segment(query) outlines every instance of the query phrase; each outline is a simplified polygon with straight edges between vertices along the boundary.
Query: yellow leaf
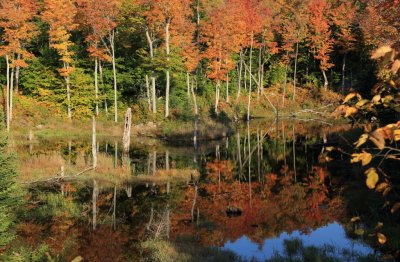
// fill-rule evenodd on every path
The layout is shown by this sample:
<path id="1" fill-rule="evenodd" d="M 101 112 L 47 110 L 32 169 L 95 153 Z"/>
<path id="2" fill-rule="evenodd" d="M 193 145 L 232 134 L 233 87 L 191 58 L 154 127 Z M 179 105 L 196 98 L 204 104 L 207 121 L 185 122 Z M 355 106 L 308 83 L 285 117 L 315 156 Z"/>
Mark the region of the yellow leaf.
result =
<path id="1" fill-rule="evenodd" d="M 369 137 L 369 138 L 380 150 L 384 149 L 385 145 L 385 140 L 380 129 L 378 129 L 372 133 Z"/>
<path id="2" fill-rule="evenodd" d="M 358 109 L 354 107 L 351 107 L 347 108 L 345 115 L 345 117 L 348 117 L 353 115 L 357 113 L 358 111 Z"/>
<path id="3" fill-rule="evenodd" d="M 369 135 L 368 137 L 368 134 L 363 134 L 356 143 L 355 142 L 356 148 L 357 148 L 364 144 L 368 139 Z"/>
<path id="4" fill-rule="evenodd" d="M 371 58 L 373 59 L 377 59 L 382 57 L 385 56 L 385 55 L 393 50 L 390 45 L 386 45 L 381 47 L 376 50 L 375 51 L 372 56 Z"/>
<path id="5" fill-rule="evenodd" d="M 364 230 L 362 228 L 359 228 L 355 230 L 354 233 L 359 236 L 365 235 L 363 234 L 365 233 Z"/>
<path id="6" fill-rule="evenodd" d="M 80 256 L 78 256 L 74 258 L 71 262 L 79 262 L 83 261 L 83 258 Z"/>
<path id="7" fill-rule="evenodd" d="M 381 99 L 381 96 L 380 95 L 376 95 L 372 98 L 372 102 L 375 103 L 379 103 Z"/>
<path id="8" fill-rule="evenodd" d="M 399 72 L 400 66 L 400 60 L 397 59 L 397 61 L 396 59 L 392 65 L 392 69 L 391 69 L 393 74 L 397 74 L 398 70 Z"/>
<path id="9" fill-rule="evenodd" d="M 359 94 L 355 93 L 351 93 L 347 95 L 344 100 L 343 103 L 346 103 L 352 99 L 357 96 L 358 98 Z"/>
<path id="10" fill-rule="evenodd" d="M 392 208 L 391 209 L 391 213 L 395 213 L 396 211 L 400 209 L 400 202 L 399 202 L 395 204 L 394 204 Z"/>
<path id="11" fill-rule="evenodd" d="M 356 163 L 361 161 L 363 166 L 365 166 L 369 164 L 372 160 L 372 156 L 371 154 L 366 152 L 363 152 L 359 154 L 353 154 L 352 157 L 351 163 Z"/>
<path id="12" fill-rule="evenodd" d="M 327 147 L 326 146 L 325 151 L 330 152 L 334 150 L 335 148 L 331 146 L 329 147 Z"/>
<path id="13" fill-rule="evenodd" d="M 381 233 L 377 233 L 378 241 L 379 243 L 383 245 L 384 244 L 388 241 L 387 240 L 386 236 Z"/>
<path id="14" fill-rule="evenodd" d="M 365 173 L 367 177 L 366 184 L 369 189 L 373 189 L 375 188 L 377 183 L 379 180 L 379 176 L 375 169 L 376 168 L 369 168 Z"/>
<path id="15" fill-rule="evenodd" d="M 351 222 L 353 223 L 361 220 L 359 216 L 351 218 Z"/>
<path id="16" fill-rule="evenodd" d="M 394 130 L 393 135 L 394 135 L 394 139 L 395 141 L 399 141 L 400 139 L 400 129 L 396 129 L 398 130 Z"/>
<path id="17" fill-rule="evenodd" d="M 368 100 L 364 99 L 360 101 L 356 104 L 356 107 L 360 107 L 358 108 L 362 107 L 370 101 Z"/>
<path id="18" fill-rule="evenodd" d="M 377 229 L 382 228 L 383 227 L 383 223 L 382 222 L 378 222 L 376 227 L 374 228 Z"/>

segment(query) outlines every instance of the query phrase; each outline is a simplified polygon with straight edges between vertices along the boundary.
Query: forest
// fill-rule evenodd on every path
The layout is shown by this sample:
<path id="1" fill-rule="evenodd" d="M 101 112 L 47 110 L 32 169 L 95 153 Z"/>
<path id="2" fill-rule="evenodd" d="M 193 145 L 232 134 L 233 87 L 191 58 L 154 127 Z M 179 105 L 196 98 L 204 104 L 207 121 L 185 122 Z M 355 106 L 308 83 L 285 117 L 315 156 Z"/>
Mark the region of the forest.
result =
<path id="1" fill-rule="evenodd" d="M 400 259 L 400 174 L 398 169 L 400 158 L 400 0 L 0 0 L 0 259 L 7 261 L 385 261 Z M 306 239 L 322 229 L 337 226 L 344 232 L 336 246 L 328 246 L 335 241 L 324 237 L 308 247 Z M 274 254 L 263 249 L 273 239 L 283 240 Z M 259 247 L 259 253 L 252 253 L 239 241 L 246 241 Z M 344 243 L 355 246 L 349 251 Z"/>

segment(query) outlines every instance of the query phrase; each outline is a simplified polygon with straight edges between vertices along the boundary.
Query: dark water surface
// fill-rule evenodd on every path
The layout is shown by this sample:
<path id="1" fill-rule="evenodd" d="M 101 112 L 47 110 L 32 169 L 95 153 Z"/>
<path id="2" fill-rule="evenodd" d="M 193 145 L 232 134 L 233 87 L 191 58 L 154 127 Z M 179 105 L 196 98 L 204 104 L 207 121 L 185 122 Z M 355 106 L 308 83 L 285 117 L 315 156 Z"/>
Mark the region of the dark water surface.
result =
<path id="1" fill-rule="evenodd" d="M 238 128 L 228 137 L 219 141 L 199 141 L 197 148 L 189 141 L 173 146 L 155 139 L 133 138 L 129 156 L 121 152 L 121 138 L 99 137 L 97 170 L 78 174 L 91 166 L 91 139 L 44 139 L 36 138 L 30 142 L 15 145 L 19 158 L 21 179 L 28 190 L 26 211 L 18 228 L 18 236 L 14 245 L 28 244 L 34 246 L 46 243 L 55 254 L 59 254 L 67 261 L 79 255 L 88 261 L 145 260 L 146 253 L 139 244 L 146 240 L 168 240 L 172 242 L 186 242 L 198 247 L 216 247 L 233 252 L 245 260 L 256 259 L 261 261 L 290 254 L 290 246 L 321 248 L 344 260 L 354 257 L 385 252 L 369 237 L 358 234 L 357 228 L 367 231 L 380 220 L 379 213 L 370 221 L 349 221 L 369 209 L 364 206 L 370 196 L 363 183 L 358 181 L 358 170 L 349 164 L 349 157 L 331 152 L 333 147 L 341 146 L 345 148 L 355 141 L 360 130 L 351 128 L 347 125 L 329 125 L 314 123 L 252 123 Z M 66 179 L 43 181 L 59 175 L 63 172 Z"/>

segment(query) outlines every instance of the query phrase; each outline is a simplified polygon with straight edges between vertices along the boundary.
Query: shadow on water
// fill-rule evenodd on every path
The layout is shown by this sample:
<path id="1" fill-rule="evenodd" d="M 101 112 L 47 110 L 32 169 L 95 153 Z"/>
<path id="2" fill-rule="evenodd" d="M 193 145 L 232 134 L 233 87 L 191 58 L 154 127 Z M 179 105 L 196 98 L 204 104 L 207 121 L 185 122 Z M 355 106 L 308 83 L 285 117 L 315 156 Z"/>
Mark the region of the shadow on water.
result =
<path id="1" fill-rule="evenodd" d="M 216 261 L 251 260 L 290 261 L 297 258 L 328 259 L 332 261 L 367 259 L 374 261 L 399 249 L 395 235 L 397 224 L 384 217 L 379 210 L 381 200 L 365 189 L 357 177 L 358 169 L 350 166 L 348 156 L 338 155 L 332 160 L 331 146 L 350 146 L 361 131 L 345 125 L 330 126 L 316 123 L 275 122 L 267 123 L 259 121 L 236 126 L 231 135 L 217 141 L 192 140 L 186 147 L 165 141 L 133 139 L 129 155 L 123 154 L 120 140 L 102 138 L 97 142 L 98 166 L 95 172 L 78 173 L 92 164 L 90 137 L 87 141 L 66 140 L 62 141 L 36 141 L 30 138 L 27 144 L 17 145 L 21 178 L 28 191 L 27 203 L 18 226 L 18 237 L 12 246 L 17 246 L 46 244 L 54 255 L 69 260 L 81 255 L 86 261 L 149 260 L 179 259 L 183 261 Z M 371 234 L 379 221 L 383 223 L 383 228 L 389 227 L 387 235 L 392 241 L 383 247 L 366 234 L 361 236 L 354 233 L 360 228 Z M 47 181 L 60 172 L 64 174 L 64 179 Z M 362 217 L 355 223 L 349 221 L 356 216 Z"/>

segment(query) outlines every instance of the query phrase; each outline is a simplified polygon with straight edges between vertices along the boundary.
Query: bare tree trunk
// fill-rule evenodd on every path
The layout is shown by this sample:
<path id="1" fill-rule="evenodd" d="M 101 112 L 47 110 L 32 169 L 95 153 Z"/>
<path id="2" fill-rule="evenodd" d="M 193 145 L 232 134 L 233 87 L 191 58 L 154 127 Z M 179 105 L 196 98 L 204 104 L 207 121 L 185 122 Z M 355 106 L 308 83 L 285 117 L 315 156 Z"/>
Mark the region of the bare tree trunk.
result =
<path id="1" fill-rule="evenodd" d="M 114 187 L 113 202 L 113 214 L 112 218 L 113 224 L 113 228 L 115 231 L 116 227 L 116 210 L 117 194 L 117 189 L 115 185 Z"/>
<path id="2" fill-rule="evenodd" d="M 10 92 L 9 90 L 10 98 L 10 102 L 9 100 L 10 104 L 9 106 L 10 112 L 10 122 L 12 122 L 13 116 L 13 97 L 14 81 L 14 74 L 15 70 L 14 66 L 11 70 L 10 83 Z"/>
<path id="3" fill-rule="evenodd" d="M 154 150 L 153 153 L 153 161 L 152 165 L 153 163 L 153 168 L 152 173 L 153 171 L 153 176 L 155 176 L 157 171 L 157 151 Z"/>
<path id="4" fill-rule="evenodd" d="M 20 66 L 18 66 L 16 67 L 15 80 L 15 93 L 18 93 L 19 91 L 19 82 L 20 70 Z M 21 58 L 21 54 L 18 54 L 17 57 L 18 60 L 22 59 Z"/>
<path id="5" fill-rule="evenodd" d="M 282 130 L 283 146 L 284 162 L 285 177 L 287 174 L 287 165 L 286 150 L 286 146 L 285 129 L 285 125 L 283 121 L 282 124 Z"/>
<path id="6" fill-rule="evenodd" d="M 151 111 L 151 103 L 150 88 L 149 78 L 147 74 L 146 75 L 146 91 L 148 106 L 149 111 Z"/>
<path id="7" fill-rule="evenodd" d="M 169 114 L 169 103 L 170 85 L 170 69 L 169 64 L 170 58 L 170 54 L 169 37 L 170 37 L 169 33 L 169 29 L 170 23 L 168 19 L 165 27 L 166 37 L 165 42 L 166 40 L 166 51 L 167 61 L 166 80 L 166 89 L 165 108 L 165 118 L 168 118 Z"/>
<path id="8" fill-rule="evenodd" d="M 166 170 L 170 170 L 169 157 L 169 152 L 170 151 L 166 150 L 165 155 L 165 162 Z"/>
<path id="9" fill-rule="evenodd" d="M 240 176 L 242 175 L 243 166 L 242 162 L 241 151 L 241 141 L 239 132 L 236 133 L 237 149 L 237 153 L 239 162 Z"/>
<path id="10" fill-rule="evenodd" d="M 229 94 L 229 74 L 227 74 L 226 77 L 226 101 L 228 104 L 230 99 Z"/>
<path id="11" fill-rule="evenodd" d="M 259 51 L 259 58 L 258 73 L 258 77 L 257 94 L 257 100 L 259 100 L 261 92 L 262 84 L 262 71 L 261 73 L 262 69 L 262 48 L 260 48 Z"/>
<path id="12" fill-rule="evenodd" d="M 103 73 L 102 67 L 101 60 L 99 60 L 99 71 L 100 77 L 103 93 L 105 95 L 104 104 L 105 111 L 107 118 L 108 116 L 108 107 L 107 96 L 104 84 Z"/>
<path id="13" fill-rule="evenodd" d="M 195 189 L 192 207 L 191 211 L 192 223 L 194 222 L 194 212 L 196 204 L 197 195 L 198 191 L 198 188 L 197 183 L 194 187 Z"/>
<path id="14" fill-rule="evenodd" d="M 251 35 L 250 56 L 249 67 L 249 71 L 250 76 L 249 83 L 248 103 L 247 114 L 247 121 L 250 121 L 250 112 L 251 102 L 252 84 L 252 61 L 253 43 L 253 32 Z"/>
<path id="15" fill-rule="evenodd" d="M 125 115 L 124 126 L 123 145 L 123 152 L 126 154 L 130 153 L 129 152 L 130 146 L 131 130 L 132 122 L 132 117 L 131 108 L 128 108 L 126 113 Z"/>
<path id="16" fill-rule="evenodd" d="M 10 129 L 10 66 L 9 57 L 10 56 L 6 55 L 6 67 L 7 65 L 6 74 L 6 83 L 7 81 L 6 88 L 6 120 L 7 130 L 9 133 Z"/>
<path id="17" fill-rule="evenodd" d="M 94 74 L 95 78 L 95 111 L 97 117 L 99 114 L 98 96 L 98 59 L 96 56 L 95 61 L 95 70 Z"/>
<path id="18" fill-rule="evenodd" d="M 191 91 L 193 99 L 194 105 L 194 111 L 196 117 L 198 114 L 198 110 L 197 99 L 196 94 L 194 90 L 194 85 L 193 80 L 191 86 Z"/>
<path id="19" fill-rule="evenodd" d="M 215 103 L 215 113 L 219 114 L 218 113 L 219 98 L 220 96 L 220 80 L 217 80 L 216 87 Z"/>
<path id="20" fill-rule="evenodd" d="M 67 91 L 67 115 L 69 119 L 72 119 L 71 102 L 70 85 L 70 79 L 68 74 L 67 76 L 65 76 L 66 85 Z M 67 71 L 69 69 L 69 65 L 68 63 L 64 63 L 64 67 Z"/>
<path id="21" fill-rule="evenodd" d="M 297 67 L 298 57 L 299 45 L 299 41 L 298 43 L 297 41 L 296 46 L 295 63 L 294 68 L 293 85 L 294 85 L 293 90 L 294 94 L 293 92 L 293 99 L 295 102 L 296 93 L 296 89 L 297 73 Z"/>
<path id="22" fill-rule="evenodd" d="M 296 140 L 295 127 L 293 123 L 293 166 L 295 178 L 295 182 L 297 182 L 297 178 L 296 163 Z"/>
<path id="23" fill-rule="evenodd" d="M 343 58 L 342 73 L 342 93 L 344 93 L 345 85 L 345 80 L 346 64 L 346 55 L 345 53 Z"/>
<path id="24" fill-rule="evenodd" d="M 96 230 L 97 222 L 97 201 L 99 192 L 98 188 L 98 185 L 96 181 L 97 180 L 93 180 L 93 185 L 92 202 L 92 222 L 93 230 Z"/>
<path id="25" fill-rule="evenodd" d="M 325 90 L 327 90 L 329 85 L 329 82 L 327 77 L 326 72 L 325 70 L 322 70 L 322 72 L 324 79 L 324 86 Z"/>
<path id="26" fill-rule="evenodd" d="M 285 78 L 283 88 L 282 103 L 282 108 L 286 107 L 285 106 L 285 100 L 286 94 L 287 82 L 288 66 L 288 64 L 286 64 L 285 69 Z"/>
<path id="27" fill-rule="evenodd" d="M 112 30 L 111 34 L 110 32 L 110 44 L 112 56 L 112 65 L 113 71 L 114 89 L 114 120 L 116 124 L 118 121 L 118 106 L 117 87 L 117 80 L 116 67 L 115 48 L 115 40 L 114 42 L 115 34 L 115 30 Z"/>
<path id="28" fill-rule="evenodd" d="M 235 111 L 238 104 L 241 92 L 241 79 L 242 75 L 243 61 L 243 53 L 241 49 L 240 51 L 239 58 L 238 73 L 238 89 L 235 104 Z"/>
<path id="29" fill-rule="evenodd" d="M 195 149 L 196 147 L 197 149 L 197 145 L 198 121 L 198 108 L 196 95 L 194 89 L 194 85 L 193 80 L 191 86 L 191 91 L 193 99 L 194 106 L 195 124 L 193 141 Z"/>
<path id="30" fill-rule="evenodd" d="M 249 156 L 248 165 L 248 175 L 249 189 L 250 207 L 252 206 L 252 197 L 251 174 L 251 145 L 250 128 L 250 122 L 247 122 L 247 126 L 248 142 L 248 158 Z"/>
<path id="31" fill-rule="evenodd" d="M 190 76 L 189 72 L 186 72 L 186 76 L 187 92 L 188 100 L 190 100 L 190 92 L 191 94 L 190 88 L 191 90 L 190 83 Z"/>
<path id="32" fill-rule="evenodd" d="M 115 169 L 118 165 L 118 141 L 115 141 L 114 150 L 114 167 Z"/>
<path id="33" fill-rule="evenodd" d="M 94 115 L 92 118 L 92 147 L 93 165 L 93 169 L 96 170 L 97 164 L 97 150 L 96 133 L 96 118 Z"/>
<path id="34" fill-rule="evenodd" d="M 152 92 L 152 111 L 154 114 L 157 113 L 156 98 L 156 84 L 154 71 L 152 71 L 151 74 Z M 146 30 L 146 36 L 149 46 L 151 62 L 154 58 L 154 54 L 153 41 L 152 39 L 149 31 L 147 27 Z"/>

